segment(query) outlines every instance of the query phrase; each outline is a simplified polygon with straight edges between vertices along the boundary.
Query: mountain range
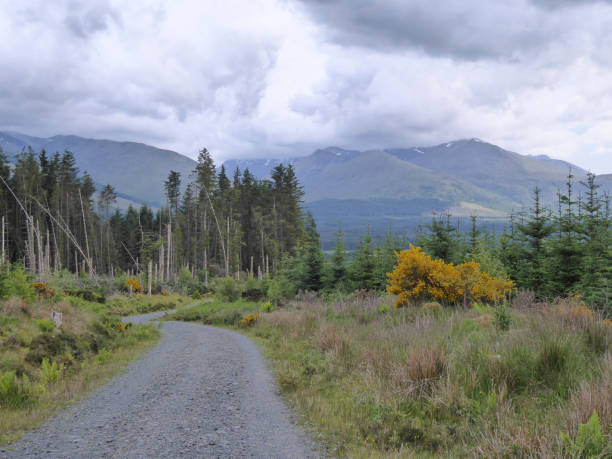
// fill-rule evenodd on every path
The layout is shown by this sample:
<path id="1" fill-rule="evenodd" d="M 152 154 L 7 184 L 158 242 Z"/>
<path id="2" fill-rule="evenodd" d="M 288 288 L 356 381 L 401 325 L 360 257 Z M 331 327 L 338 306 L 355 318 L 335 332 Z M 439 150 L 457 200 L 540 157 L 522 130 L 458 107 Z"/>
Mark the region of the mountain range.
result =
<path id="1" fill-rule="evenodd" d="M 340 221 L 350 244 L 354 244 L 369 226 L 373 234 L 381 234 L 391 226 L 394 231 L 412 234 L 425 217 L 437 212 L 450 211 L 455 217 L 477 215 L 489 220 L 506 216 L 509 212 L 531 206 L 534 187 L 540 187 L 543 202 L 551 206 L 555 204 L 557 189 L 564 189 L 568 174 L 571 169 L 578 190 L 587 172 L 579 166 L 543 155 L 535 156 L 522 155 L 472 137 L 428 147 L 394 148 L 364 151 L 347 150 L 336 147 L 321 149 L 308 156 L 292 160 L 297 175 L 304 187 L 306 203 L 317 221 L 325 245 L 329 247 Z M 259 160 L 226 161 L 226 168 L 247 167 L 261 177 L 269 176 L 270 171 L 280 160 L 263 159 Z M 597 180 L 603 191 L 612 192 L 612 174 L 598 176 Z"/>
<path id="2" fill-rule="evenodd" d="M 317 150 L 309 156 L 281 160 L 273 158 L 232 160 L 223 162 L 229 176 L 237 166 L 242 170 L 247 168 L 259 179 L 269 178 L 271 170 L 281 163 L 292 163 L 305 192 L 305 203 L 317 221 L 325 247 L 330 245 L 341 221 L 350 246 L 370 227 L 373 233 L 382 234 L 390 225 L 395 232 L 413 233 L 417 225 L 434 212 L 450 211 L 455 216 L 477 215 L 491 219 L 504 216 L 511 211 L 529 206 L 536 186 L 541 189 L 544 202 L 554 205 L 557 189 L 563 189 L 570 168 L 577 184 L 586 177 L 586 171 L 575 165 L 545 156 L 525 156 L 472 137 L 427 147 L 395 148 L 361 151 L 330 147 Z M 87 171 L 100 186 L 110 182 L 127 202 L 145 203 L 158 208 L 164 201 L 163 183 L 171 169 L 180 172 L 184 182 L 197 164 L 194 160 L 173 151 L 160 149 L 140 143 L 89 139 L 70 135 L 41 138 L 16 133 L 0 132 L 0 146 L 9 156 L 31 147 L 37 152 L 44 148 L 49 153 L 71 150 L 81 171 Z M 612 192 L 612 174 L 597 177 L 603 191 Z"/>
<path id="3" fill-rule="evenodd" d="M 130 202 L 158 207 L 165 201 L 165 197 L 163 184 L 170 170 L 176 170 L 185 180 L 197 164 L 194 160 L 173 151 L 156 148 L 142 143 L 92 139 L 69 135 L 60 135 L 47 138 L 34 137 L 18 133 L 0 132 L 0 146 L 6 155 L 12 156 L 30 147 L 37 153 L 44 149 L 49 155 L 66 150 L 73 152 L 79 169 L 90 174 L 98 186 L 113 185 L 121 197 Z"/>

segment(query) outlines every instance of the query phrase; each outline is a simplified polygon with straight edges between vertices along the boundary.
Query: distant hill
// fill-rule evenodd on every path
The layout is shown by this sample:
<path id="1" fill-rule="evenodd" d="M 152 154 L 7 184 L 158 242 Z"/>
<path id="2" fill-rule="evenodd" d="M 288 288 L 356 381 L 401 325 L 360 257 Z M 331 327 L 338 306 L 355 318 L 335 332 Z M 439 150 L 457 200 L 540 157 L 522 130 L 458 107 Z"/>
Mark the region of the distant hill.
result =
<path id="1" fill-rule="evenodd" d="M 373 233 L 380 234 L 390 226 L 395 230 L 412 234 L 425 217 L 437 212 L 449 211 L 455 216 L 477 215 L 489 218 L 503 217 L 510 211 L 531 205 L 534 187 L 541 188 L 543 202 L 554 204 L 557 189 L 563 189 L 570 167 L 577 183 L 585 178 L 587 172 L 574 164 L 544 156 L 528 156 L 505 150 L 498 146 L 474 138 L 454 141 L 430 147 L 395 148 L 366 151 L 346 150 L 336 147 L 321 149 L 308 156 L 293 160 L 297 175 L 304 187 L 306 204 L 317 220 L 324 244 L 329 246 L 339 222 L 353 244 L 369 225 Z M 269 177 L 270 170 L 278 164 L 278 160 L 259 159 L 241 163 L 260 178 Z M 612 175 L 598 177 L 603 192 L 612 190 Z M 225 166 L 229 169 L 240 162 L 235 160 Z"/>
<path id="2" fill-rule="evenodd" d="M 41 138 L 15 133 L 0 132 L 0 145 L 6 154 L 14 155 L 31 146 L 36 153 L 44 148 L 49 154 L 66 150 L 73 152 L 78 166 L 81 172 L 87 171 L 98 185 L 112 184 L 123 198 L 136 203 L 144 203 L 154 206 L 160 206 L 165 200 L 163 184 L 170 170 L 179 171 L 185 182 L 196 165 L 195 161 L 173 151 L 161 149 L 140 143 L 90 139 L 74 136 L 55 136 L 48 138 Z"/>

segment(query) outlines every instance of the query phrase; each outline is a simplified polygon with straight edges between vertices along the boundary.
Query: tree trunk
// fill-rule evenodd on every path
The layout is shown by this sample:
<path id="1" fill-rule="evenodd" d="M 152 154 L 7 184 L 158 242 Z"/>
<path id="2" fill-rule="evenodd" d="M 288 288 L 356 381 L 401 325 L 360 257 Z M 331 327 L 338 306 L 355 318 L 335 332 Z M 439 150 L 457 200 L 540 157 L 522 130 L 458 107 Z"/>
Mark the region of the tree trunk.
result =
<path id="1" fill-rule="evenodd" d="M 150 260 L 148 264 L 148 296 L 151 296 L 152 294 L 152 260 Z"/>

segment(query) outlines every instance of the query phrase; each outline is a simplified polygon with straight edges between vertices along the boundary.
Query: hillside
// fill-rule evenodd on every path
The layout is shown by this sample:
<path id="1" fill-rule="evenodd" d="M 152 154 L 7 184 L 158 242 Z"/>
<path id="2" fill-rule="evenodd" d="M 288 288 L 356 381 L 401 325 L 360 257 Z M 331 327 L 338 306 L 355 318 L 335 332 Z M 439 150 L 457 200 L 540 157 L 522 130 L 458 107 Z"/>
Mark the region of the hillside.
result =
<path id="1" fill-rule="evenodd" d="M 543 155 L 525 156 L 475 138 L 454 141 L 430 147 L 395 148 L 362 152 L 333 147 L 317 150 L 311 155 L 293 160 L 297 175 L 304 187 L 306 204 L 317 220 L 324 245 L 328 247 L 333 242 L 338 223 L 342 223 L 349 244 L 353 246 L 368 225 L 374 234 L 381 234 L 391 226 L 396 231 L 412 234 L 425 216 L 449 210 L 456 216 L 478 215 L 486 218 L 502 217 L 512 210 L 530 206 L 535 186 L 542 190 L 542 200 L 550 205 L 554 204 L 557 189 L 564 186 L 568 172 L 571 167 L 577 183 L 585 178 L 586 171 L 575 165 Z M 257 177 L 266 178 L 279 160 L 263 159 L 225 162 L 228 171 L 238 165 L 243 169 L 247 166 Z M 612 175 L 598 177 L 604 191 L 612 191 Z"/>
<path id="2" fill-rule="evenodd" d="M 6 154 L 14 155 L 30 145 L 37 153 L 43 148 L 51 154 L 68 150 L 74 153 L 77 165 L 82 172 L 87 171 L 98 185 L 112 184 L 122 196 L 130 201 L 158 206 L 164 202 L 164 192 L 163 183 L 170 170 L 178 171 L 185 180 L 197 164 L 191 159 L 173 151 L 156 148 L 142 143 L 91 139 L 74 136 L 56 136 L 48 138 L 39 138 L 21 134 L 0 132 L 0 145 Z"/>
<path id="3" fill-rule="evenodd" d="M 575 165 L 543 156 L 526 156 L 515 153 L 477 139 L 455 141 L 431 147 L 421 147 L 408 150 L 394 149 L 385 151 L 399 158 L 421 167 L 460 178 L 480 188 L 497 194 L 518 204 L 529 202 L 533 189 L 537 186 L 542 189 L 543 196 L 554 195 L 557 188 L 563 181 L 571 167 L 578 180 L 584 178 L 586 171 Z"/>

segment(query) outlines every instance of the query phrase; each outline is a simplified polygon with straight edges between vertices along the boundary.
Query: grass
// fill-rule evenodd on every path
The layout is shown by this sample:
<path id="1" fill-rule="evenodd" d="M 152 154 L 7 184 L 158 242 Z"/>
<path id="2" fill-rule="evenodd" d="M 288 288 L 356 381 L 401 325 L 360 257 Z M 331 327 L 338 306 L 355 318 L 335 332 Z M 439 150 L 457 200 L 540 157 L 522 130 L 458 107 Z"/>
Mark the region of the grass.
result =
<path id="1" fill-rule="evenodd" d="M 433 303 L 397 310 L 387 307 L 393 303 L 390 297 L 361 295 L 325 301 L 312 297 L 292 302 L 290 306 L 266 313 L 244 330 L 258 342 L 275 368 L 282 393 L 304 418 L 305 422 L 322 434 L 330 454 L 355 457 L 419 456 L 560 457 L 565 454 L 561 431 L 575 438 L 580 427 L 597 411 L 608 440 L 608 451 L 612 451 L 612 327 L 577 300 L 565 300 L 553 305 L 542 304 L 509 308 L 501 313 L 492 308 L 479 306 L 465 310 L 442 308 Z M 215 302 L 175 314 L 174 319 L 238 326 L 238 318 L 261 311 L 257 304 Z"/>
<path id="2" fill-rule="evenodd" d="M 25 301 L 17 298 L 0 301 L 0 444 L 19 437 L 25 430 L 37 427 L 48 417 L 71 402 L 80 398 L 109 379 L 143 351 L 153 345 L 161 335 L 154 324 L 138 325 L 124 324 L 116 319 L 117 312 L 104 304 L 90 302 L 78 297 L 57 297 Z M 52 310 L 62 312 L 62 326 L 58 329 L 50 319 Z"/>
<path id="3" fill-rule="evenodd" d="M 171 294 L 167 296 L 161 295 L 155 295 L 149 296 L 143 294 L 135 295 L 130 298 L 124 295 L 115 295 L 107 300 L 106 308 L 112 314 L 123 316 L 142 314 L 153 312 L 171 310 L 188 304 L 193 301 L 190 297 L 176 294 Z"/>
<path id="4" fill-rule="evenodd" d="M 228 326 L 239 326 L 241 320 L 245 317 L 251 314 L 257 314 L 261 307 L 260 303 L 240 300 L 240 301 L 228 303 L 217 299 L 211 299 L 211 301 L 204 301 L 193 307 L 185 308 L 174 313 L 164 317 L 165 320 L 174 320 L 196 322 L 209 325 Z"/>

